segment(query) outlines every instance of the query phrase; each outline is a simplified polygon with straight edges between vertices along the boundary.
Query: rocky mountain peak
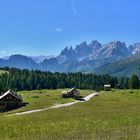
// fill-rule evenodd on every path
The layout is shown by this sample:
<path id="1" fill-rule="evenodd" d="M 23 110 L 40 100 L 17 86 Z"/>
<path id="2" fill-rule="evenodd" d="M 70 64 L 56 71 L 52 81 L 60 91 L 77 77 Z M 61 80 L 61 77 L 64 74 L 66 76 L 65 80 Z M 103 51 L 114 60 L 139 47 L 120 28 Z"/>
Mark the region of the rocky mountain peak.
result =
<path id="1" fill-rule="evenodd" d="M 69 52 L 68 46 L 66 46 L 61 52 L 60 54 L 63 55 L 70 53 Z"/>
<path id="2" fill-rule="evenodd" d="M 98 45 L 102 45 L 96 40 L 92 40 L 91 44 L 94 46 Z"/>
<path id="3" fill-rule="evenodd" d="M 92 53 L 93 53 L 100 49 L 101 47 L 102 49 L 102 44 L 97 41 L 98 40 L 93 40 L 89 45 L 90 50 L 91 48 Z"/>
<path id="4" fill-rule="evenodd" d="M 47 59 L 46 59 L 42 62 L 36 63 L 36 56 L 35 58 L 19 55 L 14 55 L 10 57 L 7 57 L 10 59 L 5 60 L 1 59 L 0 62 L 0 66 L 3 67 L 7 66 L 12 67 L 22 68 L 35 69 L 43 70 L 58 71 L 68 72 L 75 71 L 81 71 L 92 70 L 102 65 L 110 63 L 113 63 L 117 61 L 128 57 L 136 54 L 140 54 L 140 43 L 136 43 L 132 45 L 130 45 L 127 49 L 125 42 L 117 41 L 113 41 L 103 45 L 96 40 L 94 40 L 89 44 L 88 45 L 85 41 L 81 43 L 74 48 L 71 45 L 70 47 L 66 46 L 61 52 L 59 56 Z M 43 56 L 39 56 L 39 61 L 41 57 Z"/>
<path id="5" fill-rule="evenodd" d="M 130 52 L 134 55 L 140 54 L 140 43 L 136 43 L 134 44 L 129 46 L 128 48 Z"/>
<path id="6" fill-rule="evenodd" d="M 76 45 L 75 51 L 77 52 L 82 50 L 87 49 L 87 43 L 86 42 L 82 42 L 80 45 Z"/>
<path id="7" fill-rule="evenodd" d="M 116 56 L 124 57 L 129 55 L 129 52 L 127 47 L 126 46 L 125 42 L 116 41 L 112 41 L 114 42 L 111 42 L 105 45 L 106 49 L 107 51 L 108 49 L 108 54 Z"/>
<path id="8" fill-rule="evenodd" d="M 104 45 L 107 46 L 110 48 L 121 48 L 125 47 L 126 49 L 126 45 L 125 42 L 115 41 L 111 41 L 113 42 L 110 42 Z"/>

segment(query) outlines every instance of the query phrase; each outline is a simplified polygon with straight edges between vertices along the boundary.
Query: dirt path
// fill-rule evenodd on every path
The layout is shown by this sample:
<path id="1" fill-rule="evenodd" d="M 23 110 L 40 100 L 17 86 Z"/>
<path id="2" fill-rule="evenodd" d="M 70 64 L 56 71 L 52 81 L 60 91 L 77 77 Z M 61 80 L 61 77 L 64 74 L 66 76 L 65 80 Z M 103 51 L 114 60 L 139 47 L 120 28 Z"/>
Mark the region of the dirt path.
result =
<path id="1" fill-rule="evenodd" d="M 29 114 L 37 112 L 45 111 L 46 110 L 59 108 L 63 107 L 67 107 L 75 104 L 81 102 L 87 102 L 88 101 L 93 97 L 99 94 L 97 93 L 93 93 L 83 98 L 85 101 L 76 101 L 64 104 L 60 104 L 49 107 L 43 109 L 39 109 L 27 111 L 13 114 L 6 115 L 9 116 L 22 115 Z"/>

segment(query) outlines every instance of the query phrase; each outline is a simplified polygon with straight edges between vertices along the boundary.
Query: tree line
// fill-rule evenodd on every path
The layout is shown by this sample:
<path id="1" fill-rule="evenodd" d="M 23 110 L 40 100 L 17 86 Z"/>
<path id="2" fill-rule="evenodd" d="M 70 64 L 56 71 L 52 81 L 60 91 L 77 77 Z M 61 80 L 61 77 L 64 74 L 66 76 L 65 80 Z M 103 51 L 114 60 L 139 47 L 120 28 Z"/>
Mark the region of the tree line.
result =
<path id="1" fill-rule="evenodd" d="M 54 72 L 56 73 L 48 72 L 44 72 L 36 70 L 35 71 L 31 70 L 26 70 L 28 69 L 21 70 L 14 68 L 3 68 L 2 70 L 7 71 L 4 73 L 0 74 L 0 92 L 4 92 L 10 89 L 14 90 L 15 91 L 24 90 L 49 89 L 66 88 L 70 88 L 75 87 L 79 89 L 85 89 L 102 90 L 104 86 L 104 84 L 109 84 L 113 87 L 111 88 L 117 88 L 128 89 L 126 88 L 138 89 L 140 86 L 138 77 L 136 75 L 132 75 L 131 78 L 123 77 L 119 77 L 107 75 L 98 75 L 91 73 L 85 74 L 81 72 L 73 73 L 62 73 Z"/>

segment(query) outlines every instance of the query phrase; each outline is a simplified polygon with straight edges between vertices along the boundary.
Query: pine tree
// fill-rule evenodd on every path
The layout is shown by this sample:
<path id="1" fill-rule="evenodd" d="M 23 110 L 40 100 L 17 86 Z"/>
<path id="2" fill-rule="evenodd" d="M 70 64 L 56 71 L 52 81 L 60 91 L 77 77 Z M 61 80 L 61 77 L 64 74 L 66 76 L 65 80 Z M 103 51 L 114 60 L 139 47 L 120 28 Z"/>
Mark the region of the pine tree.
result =
<path id="1" fill-rule="evenodd" d="M 139 80 L 137 75 L 132 75 L 130 79 L 129 80 L 129 88 L 132 89 L 138 89 L 139 87 Z"/>

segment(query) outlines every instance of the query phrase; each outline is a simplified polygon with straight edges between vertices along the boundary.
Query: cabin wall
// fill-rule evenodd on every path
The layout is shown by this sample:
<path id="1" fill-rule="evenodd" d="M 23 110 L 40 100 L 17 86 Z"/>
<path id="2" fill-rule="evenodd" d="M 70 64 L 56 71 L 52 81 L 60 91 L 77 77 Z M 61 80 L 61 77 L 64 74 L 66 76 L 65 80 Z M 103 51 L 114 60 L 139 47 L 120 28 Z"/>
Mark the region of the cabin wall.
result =
<path id="1" fill-rule="evenodd" d="M 24 104 L 23 103 L 20 99 L 18 99 L 13 96 L 9 94 L 7 95 L 1 99 L 0 100 L 0 111 L 3 112 L 1 111 L 6 111 L 20 107 Z"/>
<path id="2" fill-rule="evenodd" d="M 9 94 L 7 95 L 0 100 L 0 102 L 11 101 L 15 101 L 19 102 L 20 100 Z"/>
<path id="3" fill-rule="evenodd" d="M 104 87 L 104 90 L 107 91 L 111 91 L 111 88 L 109 87 Z"/>

